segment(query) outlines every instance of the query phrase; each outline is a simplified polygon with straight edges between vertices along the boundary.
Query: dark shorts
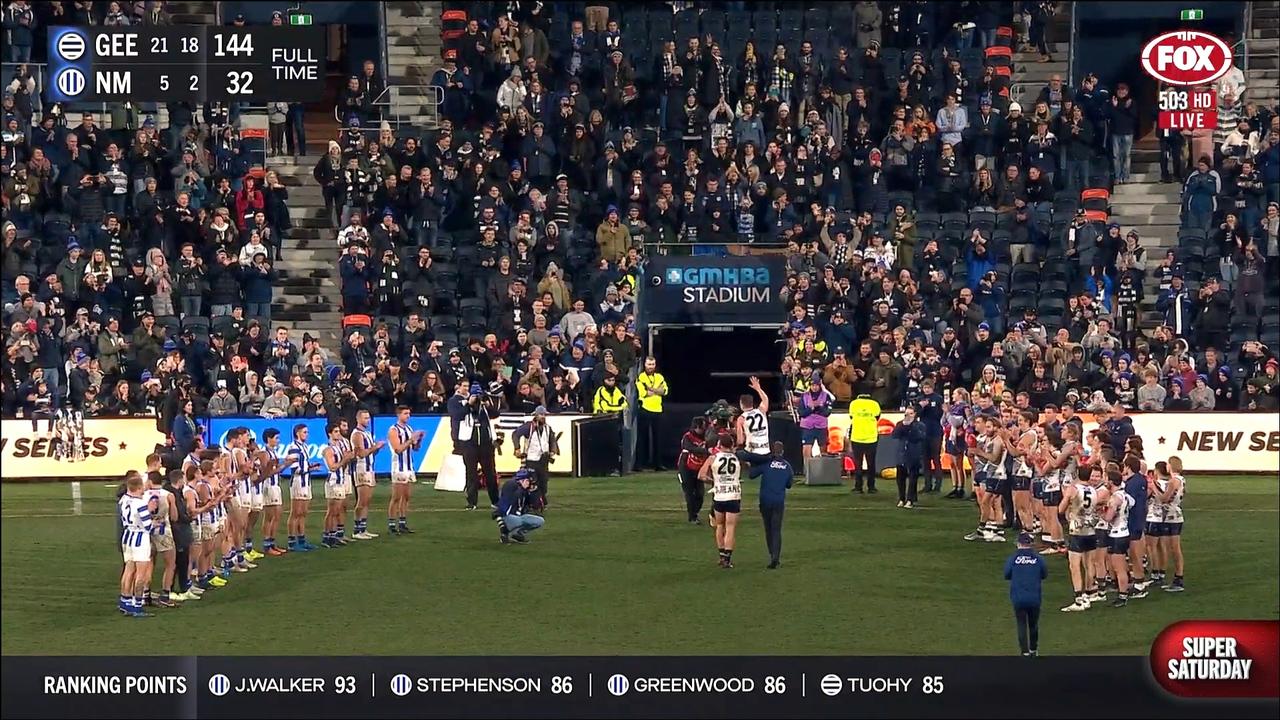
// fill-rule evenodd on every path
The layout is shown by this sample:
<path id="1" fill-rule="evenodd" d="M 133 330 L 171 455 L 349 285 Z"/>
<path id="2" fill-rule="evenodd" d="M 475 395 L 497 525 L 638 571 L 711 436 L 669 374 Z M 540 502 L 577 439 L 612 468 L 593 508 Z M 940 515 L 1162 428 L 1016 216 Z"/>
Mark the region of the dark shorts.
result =
<path id="1" fill-rule="evenodd" d="M 1137 541 L 1142 539 L 1144 535 L 1145 523 L 1140 520 L 1141 519 L 1130 518 L 1130 537 L 1132 541 Z"/>
<path id="2" fill-rule="evenodd" d="M 1044 485 L 1043 479 L 1033 479 L 1032 484 L 1032 490 L 1033 498 L 1038 500 L 1043 499 Z"/>
<path id="3" fill-rule="evenodd" d="M 966 451 L 965 443 L 961 440 L 948 440 L 946 443 L 946 452 L 954 458 L 963 459 Z"/>
<path id="4" fill-rule="evenodd" d="M 1163 524 L 1166 531 L 1166 536 L 1172 537 L 1181 536 L 1184 523 L 1180 521 L 1181 522 L 1172 522 Z"/>
<path id="5" fill-rule="evenodd" d="M 1110 542 L 1107 548 L 1108 553 L 1112 555 L 1127 555 L 1132 539 L 1129 535 L 1125 537 L 1110 537 Z"/>
<path id="6" fill-rule="evenodd" d="M 1095 536 L 1097 540 L 1096 546 L 1101 549 L 1108 549 L 1111 545 L 1111 539 L 1106 530 L 1095 529 Z"/>
<path id="7" fill-rule="evenodd" d="M 993 493 L 998 494 L 1002 493 L 1006 483 L 1008 482 L 1007 478 L 989 476 L 984 479 L 984 486 L 988 493 Z"/>
<path id="8" fill-rule="evenodd" d="M 729 501 L 713 501 L 713 511 L 719 513 L 732 513 L 736 514 L 741 512 L 741 500 L 733 500 Z"/>
<path id="9" fill-rule="evenodd" d="M 1168 533 L 1166 524 L 1162 522 L 1147 522 L 1144 531 L 1144 535 L 1151 537 L 1162 537 L 1167 535 Z"/>
<path id="10" fill-rule="evenodd" d="M 1063 496 L 1061 490 L 1049 492 L 1042 492 L 1041 494 L 1042 504 L 1047 507 L 1051 507 L 1055 508 L 1060 505 Z"/>
<path id="11" fill-rule="evenodd" d="M 1070 535 L 1068 539 L 1068 551 L 1078 553 L 1088 553 L 1098 548 L 1098 538 L 1094 535 Z"/>
<path id="12" fill-rule="evenodd" d="M 1025 492 L 1031 490 L 1032 482 L 1032 478 L 1029 476 L 1015 476 L 1012 479 L 1012 489 L 1016 492 Z"/>

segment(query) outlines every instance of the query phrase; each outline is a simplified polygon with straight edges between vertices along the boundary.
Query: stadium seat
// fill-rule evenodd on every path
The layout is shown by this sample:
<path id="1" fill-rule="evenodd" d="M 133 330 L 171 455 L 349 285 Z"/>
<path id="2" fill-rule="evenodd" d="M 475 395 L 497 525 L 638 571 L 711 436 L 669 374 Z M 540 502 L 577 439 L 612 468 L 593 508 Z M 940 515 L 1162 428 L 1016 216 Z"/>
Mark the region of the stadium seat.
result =
<path id="1" fill-rule="evenodd" d="M 181 327 L 183 331 L 189 329 L 197 335 L 202 337 L 207 340 L 209 335 L 210 321 L 209 317 L 197 316 L 186 316 L 182 321 Z"/>
<path id="2" fill-rule="evenodd" d="M 1011 48 L 997 45 L 985 49 L 983 54 L 985 64 L 995 67 L 1007 66 L 1011 66 L 1013 53 Z"/>
<path id="3" fill-rule="evenodd" d="M 811 32 L 815 31 L 825 34 L 830 32 L 832 26 L 830 12 L 831 6 L 826 4 L 810 8 L 804 12 L 804 26 L 807 31 Z"/>
<path id="4" fill-rule="evenodd" d="M 699 28 L 699 15 L 697 10 L 689 8 L 676 13 L 674 18 L 673 29 L 676 35 L 678 42 L 682 43 L 691 37 L 700 37 Z"/>
<path id="5" fill-rule="evenodd" d="M 781 31 L 794 30 L 798 31 L 803 30 L 805 17 L 804 10 L 791 6 L 787 6 L 777 13 L 779 30 Z"/>
<path id="6" fill-rule="evenodd" d="M 649 37 L 652 38 L 658 37 L 664 40 L 672 38 L 673 30 L 673 15 L 669 12 L 659 12 L 657 13 L 649 13 L 647 26 Z"/>
<path id="7" fill-rule="evenodd" d="M 718 10 L 705 10 L 699 18 L 702 35 L 711 34 L 716 38 L 723 38 L 726 28 L 726 12 Z"/>
<path id="8" fill-rule="evenodd" d="M 181 324 L 178 317 L 173 315 L 157 315 L 154 322 L 165 329 L 167 337 L 174 338 L 178 336 L 180 332 Z"/>

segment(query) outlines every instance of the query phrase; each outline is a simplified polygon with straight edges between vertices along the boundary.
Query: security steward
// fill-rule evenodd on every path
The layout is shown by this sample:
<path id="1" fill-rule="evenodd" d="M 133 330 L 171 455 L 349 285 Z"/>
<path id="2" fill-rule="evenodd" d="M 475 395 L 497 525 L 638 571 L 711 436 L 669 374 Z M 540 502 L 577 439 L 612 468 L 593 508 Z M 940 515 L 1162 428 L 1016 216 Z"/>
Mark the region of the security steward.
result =
<path id="1" fill-rule="evenodd" d="M 794 475 L 793 468 L 784 456 L 784 444 L 776 441 L 771 444 L 771 456 L 768 462 L 755 465 L 750 469 L 750 478 L 760 478 L 759 507 L 764 526 L 766 542 L 770 558 L 767 569 L 777 569 L 780 565 L 780 557 L 782 546 L 782 528 L 786 491 L 791 488 Z"/>
<path id="2" fill-rule="evenodd" d="M 861 393 L 851 402 L 849 410 L 851 451 L 854 467 L 852 493 L 863 493 L 864 478 L 868 493 L 874 494 L 878 492 L 875 486 L 876 457 L 878 441 L 878 421 L 881 415 L 881 406 L 869 394 Z"/>
<path id="3" fill-rule="evenodd" d="M 618 375 L 611 372 L 605 375 L 604 382 L 596 391 L 593 400 L 593 413 L 599 415 L 617 413 L 624 413 L 629 408 L 625 393 L 618 386 Z M 618 423 L 619 433 L 617 445 L 619 449 L 619 454 L 617 470 L 611 472 L 610 476 L 620 476 L 622 465 L 621 457 L 623 420 Z"/>
<path id="4" fill-rule="evenodd" d="M 669 390 L 664 377 L 656 368 L 656 358 L 650 356 L 645 358 L 642 371 L 636 379 L 636 384 L 639 406 L 635 415 L 637 432 L 633 467 L 636 471 L 651 467 L 654 472 L 663 471 L 662 453 L 659 449 L 659 441 L 662 425 L 663 401 Z"/>
<path id="5" fill-rule="evenodd" d="M 535 408 L 532 419 L 515 430 L 512 436 L 516 457 L 522 460 L 525 467 L 533 472 L 535 480 L 536 490 L 533 494 L 533 507 L 537 509 L 544 508 L 548 503 L 547 494 L 550 464 L 559 453 L 556 435 L 547 422 L 547 409 L 540 405 Z"/>

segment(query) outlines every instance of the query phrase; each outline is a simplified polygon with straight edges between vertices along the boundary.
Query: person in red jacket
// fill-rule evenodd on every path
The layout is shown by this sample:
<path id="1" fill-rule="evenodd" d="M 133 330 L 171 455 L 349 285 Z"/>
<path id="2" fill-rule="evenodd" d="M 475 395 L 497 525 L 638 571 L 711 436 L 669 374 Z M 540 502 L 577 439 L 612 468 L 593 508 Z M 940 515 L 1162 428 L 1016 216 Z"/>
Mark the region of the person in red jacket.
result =
<path id="1" fill-rule="evenodd" d="M 257 181 L 252 175 L 244 178 L 242 189 L 235 196 L 236 212 L 235 221 L 239 230 L 243 231 L 248 221 L 252 220 L 255 212 L 260 211 L 265 211 L 265 200 L 262 191 L 257 188 Z"/>
<path id="2" fill-rule="evenodd" d="M 704 499 L 704 488 L 698 477 L 700 469 L 710 455 L 707 446 L 707 417 L 697 416 L 692 421 L 689 430 L 681 437 L 681 450 L 676 464 L 682 488 L 684 492 L 689 524 L 700 524 L 699 518 Z"/>

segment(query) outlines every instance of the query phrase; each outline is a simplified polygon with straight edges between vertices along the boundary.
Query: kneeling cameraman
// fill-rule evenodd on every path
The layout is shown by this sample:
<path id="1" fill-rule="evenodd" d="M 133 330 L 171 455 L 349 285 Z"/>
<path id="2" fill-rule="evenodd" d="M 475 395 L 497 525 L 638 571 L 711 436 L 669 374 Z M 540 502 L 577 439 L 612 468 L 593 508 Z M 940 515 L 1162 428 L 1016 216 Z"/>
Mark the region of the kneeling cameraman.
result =
<path id="1" fill-rule="evenodd" d="M 512 541 L 522 544 L 529 543 L 527 535 L 542 527 L 545 522 L 544 518 L 531 513 L 531 503 L 536 496 L 537 486 L 534 472 L 526 467 L 522 467 L 502 486 L 498 507 L 494 514 L 500 533 L 500 542 L 505 544 Z"/>

